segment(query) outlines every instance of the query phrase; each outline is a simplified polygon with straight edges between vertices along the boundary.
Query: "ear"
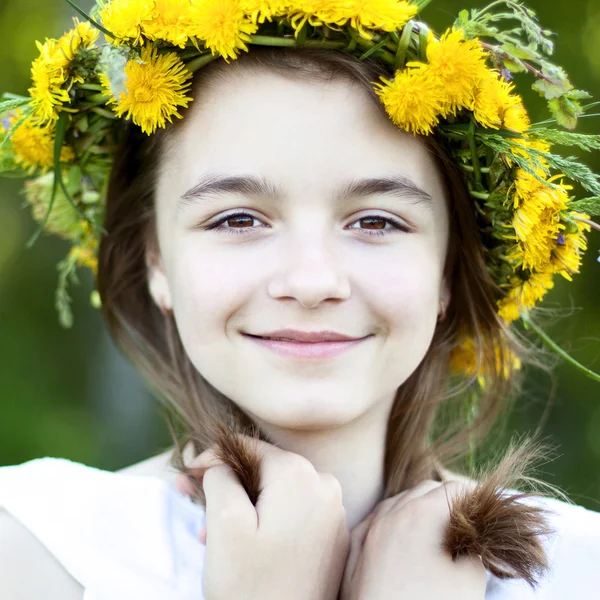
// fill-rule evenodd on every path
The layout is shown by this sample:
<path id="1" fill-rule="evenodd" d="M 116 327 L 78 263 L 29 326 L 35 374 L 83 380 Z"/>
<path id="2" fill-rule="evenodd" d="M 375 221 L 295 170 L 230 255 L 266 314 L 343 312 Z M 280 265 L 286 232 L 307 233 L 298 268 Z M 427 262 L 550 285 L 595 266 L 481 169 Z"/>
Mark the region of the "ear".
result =
<path id="1" fill-rule="evenodd" d="M 446 277 L 444 275 L 440 288 L 440 293 L 439 297 L 442 302 L 447 309 L 450 303 L 452 295 L 450 290 L 450 286 Z"/>
<path id="2" fill-rule="evenodd" d="M 150 247 L 146 252 L 145 261 L 146 259 L 148 290 L 154 302 L 162 312 L 172 310 L 172 298 L 167 278 L 164 269 L 162 259 L 158 250 Z"/>

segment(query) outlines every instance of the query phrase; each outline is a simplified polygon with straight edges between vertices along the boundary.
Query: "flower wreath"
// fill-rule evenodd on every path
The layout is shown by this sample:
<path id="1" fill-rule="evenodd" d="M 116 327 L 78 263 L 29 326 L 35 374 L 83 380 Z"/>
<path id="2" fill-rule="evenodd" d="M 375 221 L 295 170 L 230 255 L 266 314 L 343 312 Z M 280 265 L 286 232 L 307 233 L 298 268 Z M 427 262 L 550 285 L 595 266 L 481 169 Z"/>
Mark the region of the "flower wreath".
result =
<path id="1" fill-rule="evenodd" d="M 193 99 L 188 95 L 193 72 L 221 56 L 227 63 L 256 45 L 329 48 L 382 62 L 390 76 L 372 84 L 392 121 L 402 130 L 428 136 L 435 130 L 442 136 L 464 176 L 483 239 L 488 270 L 498 287 L 497 312 L 507 325 L 519 319 L 562 356 L 597 381 L 600 377 L 570 357 L 529 319 L 529 312 L 552 288 L 556 274 L 570 280 L 578 272 L 587 243 L 585 233 L 600 228 L 590 217 L 600 215 L 600 176 L 573 157 L 565 157 L 551 150 L 552 145 L 575 146 L 585 151 L 600 150 L 600 136 L 572 132 L 579 118 L 599 102 L 582 105 L 591 95 L 573 87 L 563 69 L 547 60 L 554 50 L 550 32 L 539 27 L 534 11 L 515 0 L 496 0 L 481 10 L 461 11 L 452 26 L 439 37 L 418 17 L 430 0 L 99 0 L 89 15 L 67 0 L 85 19 L 59 38 L 36 43 L 40 53 L 30 68 L 33 84 L 27 97 L 5 93 L 0 102 L 0 171 L 3 175 L 26 175 L 25 196 L 41 226 L 27 245 L 31 247 L 43 229 L 63 237 L 73 244 L 68 256 L 60 263 L 56 305 L 62 325 L 72 325 L 67 282 L 76 282 L 75 267 L 87 266 L 95 273 L 107 183 L 122 119 L 131 120 L 149 135 L 171 123 Z M 546 98 L 552 118 L 532 124 L 520 96 L 516 94 L 513 73 L 525 73 L 534 77 L 533 89 Z M 456 370 L 473 375 L 474 368 L 473 340 L 467 340 L 451 357 Z M 568 193 L 574 188 L 564 180 L 578 183 L 591 196 L 577 200 Z M 496 25 L 509 20 L 514 26 L 502 31 Z M 92 303 L 99 307 L 99 295 L 92 293 Z M 483 387 L 485 373 L 475 373 Z"/>

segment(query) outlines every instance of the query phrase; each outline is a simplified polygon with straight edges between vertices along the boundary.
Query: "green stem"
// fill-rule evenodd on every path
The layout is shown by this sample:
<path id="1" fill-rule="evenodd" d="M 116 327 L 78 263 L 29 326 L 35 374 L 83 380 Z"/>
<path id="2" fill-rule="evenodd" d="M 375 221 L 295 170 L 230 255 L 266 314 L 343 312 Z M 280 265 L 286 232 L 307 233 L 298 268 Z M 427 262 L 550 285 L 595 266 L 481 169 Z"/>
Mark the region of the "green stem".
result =
<path id="1" fill-rule="evenodd" d="M 387 35 L 386 37 L 374 45 L 360 56 L 358 60 L 363 61 L 370 56 L 374 54 L 385 46 L 388 41 Z"/>
<path id="2" fill-rule="evenodd" d="M 102 91 L 103 89 L 101 85 L 99 84 L 92 84 L 86 83 L 88 84 L 83 83 L 85 84 L 80 84 L 77 86 L 79 89 L 95 91 Z"/>
<path id="3" fill-rule="evenodd" d="M 477 187 L 482 188 L 481 179 L 481 173 L 479 160 L 477 152 L 477 148 L 474 134 L 476 123 L 474 118 L 472 117 L 469 125 L 470 125 L 467 136 L 469 146 L 471 154 L 472 164 L 474 171 L 474 176 Z"/>
<path id="4" fill-rule="evenodd" d="M 488 200 L 490 196 L 490 194 L 484 192 L 480 192 L 472 190 L 469 191 L 470 196 L 474 197 L 475 198 L 484 200 Z"/>
<path id="5" fill-rule="evenodd" d="M 521 318 L 527 328 L 531 328 L 544 343 L 566 361 L 595 381 L 600 382 L 600 374 L 594 372 L 589 369 L 577 361 L 558 345 L 538 326 L 531 321 L 526 315 L 522 315 Z"/>
<path id="6" fill-rule="evenodd" d="M 104 104 L 108 101 L 110 100 L 110 96 L 105 95 L 101 93 L 97 93 L 89 96 L 88 95 L 88 100 L 93 103 L 98 104 Z"/>
<path id="7" fill-rule="evenodd" d="M 408 50 L 408 48 L 413 30 L 414 21 L 410 20 L 405 25 L 402 31 L 398 44 L 396 52 L 395 63 L 395 67 L 397 70 L 403 68 L 405 64 Z"/>
<path id="8" fill-rule="evenodd" d="M 571 217 L 575 220 L 585 223 L 594 229 L 600 231 L 600 224 L 590 220 L 583 217 L 575 216 Z"/>
<path id="9" fill-rule="evenodd" d="M 394 66 L 396 61 L 395 55 L 391 54 L 392 53 L 386 51 L 381 48 L 378 50 L 382 53 L 378 58 L 391 65 Z M 357 45 L 365 50 L 369 50 L 374 44 L 368 40 L 365 39 L 359 36 L 357 39 Z"/>
<path id="10" fill-rule="evenodd" d="M 250 35 L 250 43 L 256 45 L 289 47 L 294 47 L 298 46 L 297 40 L 290 38 L 281 38 L 273 36 L 257 35 Z M 344 41 L 307 40 L 301 45 L 310 47 L 323 48 L 338 49 L 345 48 L 348 44 Z"/>
<path id="11" fill-rule="evenodd" d="M 465 164 L 461 163 L 462 164 L 459 164 L 460 168 L 466 171 L 470 172 L 474 172 L 474 168 L 470 165 Z M 490 172 L 490 168 L 488 167 L 480 167 L 481 174 L 482 173 L 488 173 Z"/>
<path id="12" fill-rule="evenodd" d="M 419 0 L 418 4 L 417 2 L 418 9 L 417 14 L 418 14 L 427 6 L 433 1 L 431 0 Z"/>
<path id="13" fill-rule="evenodd" d="M 202 67 L 216 59 L 221 55 L 217 54 L 214 55 L 210 54 L 204 54 L 192 60 L 188 63 L 186 63 L 186 67 L 190 72 L 194 72 L 198 70 Z"/>

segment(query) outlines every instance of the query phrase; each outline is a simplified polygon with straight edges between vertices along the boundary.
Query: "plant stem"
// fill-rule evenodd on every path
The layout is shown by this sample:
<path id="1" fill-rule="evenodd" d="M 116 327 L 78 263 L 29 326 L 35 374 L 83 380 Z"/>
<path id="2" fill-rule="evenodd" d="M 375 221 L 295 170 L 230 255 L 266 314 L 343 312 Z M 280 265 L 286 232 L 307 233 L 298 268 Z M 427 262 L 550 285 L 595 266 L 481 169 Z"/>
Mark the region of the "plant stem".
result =
<path id="1" fill-rule="evenodd" d="M 526 315 L 522 315 L 521 317 L 526 326 L 532 329 L 545 344 L 554 351 L 566 361 L 585 374 L 594 380 L 600 383 L 600 374 L 594 372 L 587 368 L 572 357 L 552 340 L 542 329 L 531 321 L 529 319 Z"/>
<path id="2" fill-rule="evenodd" d="M 576 216 L 572 216 L 573 219 L 581 222 L 585 223 L 594 229 L 600 231 L 600 224 L 590 220 L 583 217 Z"/>
<path id="3" fill-rule="evenodd" d="M 210 54 L 204 54 L 192 60 L 186 64 L 187 69 L 191 72 L 195 72 L 202 67 L 216 59 L 220 56 L 217 54 L 214 55 Z"/>
<path id="4" fill-rule="evenodd" d="M 290 47 L 295 47 L 299 45 L 294 38 L 281 38 L 273 36 L 257 35 L 250 35 L 250 43 L 253 44 L 258 45 Z M 344 48 L 348 45 L 346 41 L 307 40 L 301 45 L 311 47 L 337 49 L 338 48 Z"/>

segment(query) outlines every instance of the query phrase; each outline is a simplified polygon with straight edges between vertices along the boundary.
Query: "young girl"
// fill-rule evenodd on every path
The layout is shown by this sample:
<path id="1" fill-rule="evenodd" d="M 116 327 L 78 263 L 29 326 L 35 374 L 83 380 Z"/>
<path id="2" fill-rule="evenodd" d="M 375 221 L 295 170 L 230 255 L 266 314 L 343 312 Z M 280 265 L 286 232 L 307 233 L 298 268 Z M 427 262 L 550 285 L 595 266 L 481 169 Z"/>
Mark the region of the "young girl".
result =
<path id="1" fill-rule="evenodd" d="M 192 75 L 159 69 L 160 57 L 144 52 L 124 67 L 127 94 L 110 96 L 119 78 L 109 60 L 102 81 L 105 108 L 123 118 L 109 130 L 118 143 L 107 186 L 96 277 L 104 316 L 114 339 L 181 419 L 185 433 L 172 450 L 116 474 L 49 457 L 0 470 L 0 553 L 0 591 L 9 598 L 115 598 L 343 600 L 406 598 L 494 599 L 592 597 L 594 568 L 600 558 L 600 515 L 562 500 L 512 490 L 540 449 L 529 442 L 511 448 L 496 470 L 473 479 L 444 468 L 489 430 L 517 388 L 520 360 L 536 360 L 509 327 L 512 308 L 527 316 L 527 286 L 543 276 L 532 265 L 518 292 L 500 290 L 495 275 L 489 221 L 472 208 L 479 192 L 468 183 L 463 172 L 493 174 L 498 156 L 488 156 L 489 167 L 459 161 L 437 133 L 428 132 L 425 87 L 407 117 L 414 129 L 406 132 L 372 83 L 386 73 L 375 51 L 360 60 L 321 41 L 321 47 L 256 48 L 242 55 L 223 44 L 218 53 L 230 61 L 211 61 Z M 165 30 L 166 10 L 158 1 L 137 31 L 144 45 L 157 38 L 178 47 L 176 35 L 197 16 Z M 297 24 L 298 13 L 261 2 L 261 11 L 245 10 L 244 27 Z M 119 33 L 127 3 L 114 1 L 97 15 L 108 32 L 135 48 L 134 33 Z M 575 235 L 580 249 L 589 215 L 572 212 L 574 228 L 550 256 L 556 261 Z M 470 411 L 442 424 L 443 408 L 462 393 L 471 398 Z M 462 104 L 451 98 L 437 108 L 450 125 Z M 184 107 L 183 119 L 164 128 L 168 105 Z M 75 246 L 78 258 L 93 249 L 81 234 Z M 311 28 L 327 19 L 304 11 Z M 78 157 L 80 132 L 69 140 Z M 192 9 L 208 11 L 208 3 L 191 3 Z M 466 374 L 458 385 L 454 379 L 457 367 Z M 388 2 L 388 8 L 406 8 L 404 2 Z M 60 115 L 54 136 L 62 136 Z M 18 156 L 19 137 L 10 142 Z"/>

